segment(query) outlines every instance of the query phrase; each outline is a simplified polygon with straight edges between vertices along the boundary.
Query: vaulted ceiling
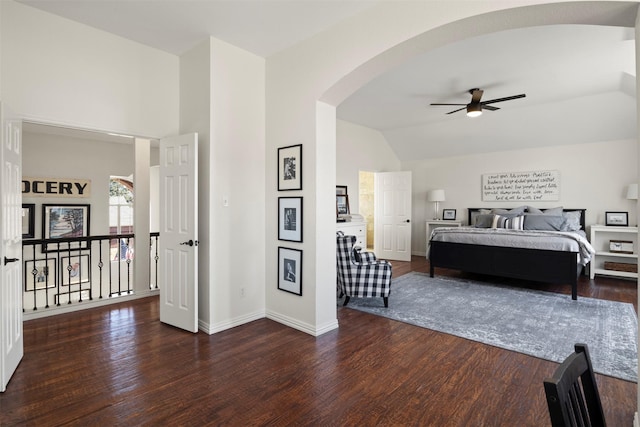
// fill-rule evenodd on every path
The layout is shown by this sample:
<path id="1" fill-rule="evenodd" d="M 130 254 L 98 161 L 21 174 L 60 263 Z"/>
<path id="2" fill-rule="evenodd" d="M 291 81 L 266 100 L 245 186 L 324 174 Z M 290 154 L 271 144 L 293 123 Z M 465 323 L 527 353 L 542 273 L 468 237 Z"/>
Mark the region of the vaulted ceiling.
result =
<path id="1" fill-rule="evenodd" d="M 382 133 L 401 160 L 413 160 L 473 153 L 637 138 L 634 29 L 620 27 L 559 25 L 520 29 L 494 33 L 448 45 L 419 56 L 375 79 L 348 98 L 338 108 L 338 118 L 378 130 Z M 211 35 L 264 57 L 291 46 L 378 2 L 361 0 L 320 1 L 316 0 L 292 1 L 128 1 L 19 0 L 20 2 L 174 54 L 181 54 Z M 467 118 L 463 111 L 446 115 L 456 107 L 430 106 L 431 103 L 468 103 L 471 97 L 468 91 L 473 88 L 484 89 L 483 101 L 524 93 L 524 98 L 493 105 L 501 110 L 486 111 L 479 118 Z"/>

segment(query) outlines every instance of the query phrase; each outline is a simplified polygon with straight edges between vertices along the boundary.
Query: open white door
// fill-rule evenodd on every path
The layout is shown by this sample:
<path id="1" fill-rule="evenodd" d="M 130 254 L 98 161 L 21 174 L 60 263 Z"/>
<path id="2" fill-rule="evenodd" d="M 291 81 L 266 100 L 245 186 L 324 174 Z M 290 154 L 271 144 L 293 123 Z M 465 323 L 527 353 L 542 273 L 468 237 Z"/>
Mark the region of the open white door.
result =
<path id="1" fill-rule="evenodd" d="M 159 171 L 160 203 L 160 226 L 159 255 L 161 268 L 158 279 L 160 291 L 160 321 L 194 333 L 198 332 L 198 293 L 197 289 L 198 269 L 198 225 L 197 218 L 198 203 L 197 133 L 161 139 L 160 144 L 160 166 Z"/>
<path id="2" fill-rule="evenodd" d="M 23 356 L 22 274 L 21 263 L 22 230 L 21 187 L 22 176 L 21 161 L 22 152 L 21 139 L 21 121 L 10 115 L 4 105 L 0 105 L 0 113 L 2 125 L 0 160 L 2 167 L 2 176 L 0 184 L 0 295 L 0 391 L 4 392 L 9 381 Z"/>
<path id="3" fill-rule="evenodd" d="M 374 252 L 378 258 L 390 260 L 411 261 L 411 246 L 412 178 L 410 170 L 401 172 L 395 172 L 375 173 L 374 220 Z"/>

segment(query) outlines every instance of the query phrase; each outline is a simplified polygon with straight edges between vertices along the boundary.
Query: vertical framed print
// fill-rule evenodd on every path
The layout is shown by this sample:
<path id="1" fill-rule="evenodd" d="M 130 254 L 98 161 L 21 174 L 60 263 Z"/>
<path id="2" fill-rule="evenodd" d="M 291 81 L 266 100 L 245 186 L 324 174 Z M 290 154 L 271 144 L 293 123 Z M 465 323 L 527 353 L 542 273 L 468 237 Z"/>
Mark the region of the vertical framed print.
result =
<path id="1" fill-rule="evenodd" d="M 286 241 L 303 242 L 302 225 L 303 201 L 302 197 L 278 197 L 278 239 Z"/>
<path id="2" fill-rule="evenodd" d="M 302 144 L 301 144 L 284 147 L 278 148 L 278 191 L 297 190 L 302 190 Z"/>
<path id="3" fill-rule="evenodd" d="M 278 289 L 287 292 L 301 296 L 302 294 L 302 250 L 280 247 L 278 247 Z"/>
<path id="4" fill-rule="evenodd" d="M 22 204 L 22 238 L 35 238 L 35 204 Z"/>

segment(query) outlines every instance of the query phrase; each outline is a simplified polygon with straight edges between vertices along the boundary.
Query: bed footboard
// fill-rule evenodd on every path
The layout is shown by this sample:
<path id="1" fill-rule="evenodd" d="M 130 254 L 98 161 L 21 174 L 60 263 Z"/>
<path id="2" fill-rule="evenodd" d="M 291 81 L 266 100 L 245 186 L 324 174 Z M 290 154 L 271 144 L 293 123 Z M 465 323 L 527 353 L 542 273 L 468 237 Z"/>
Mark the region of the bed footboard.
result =
<path id="1" fill-rule="evenodd" d="M 493 246 L 431 241 L 429 254 L 430 268 L 430 276 L 434 277 L 435 267 L 455 269 L 473 273 L 558 284 L 571 284 L 572 293 L 572 299 L 577 301 L 577 278 L 581 268 L 577 261 L 577 253 L 572 252 Z"/>

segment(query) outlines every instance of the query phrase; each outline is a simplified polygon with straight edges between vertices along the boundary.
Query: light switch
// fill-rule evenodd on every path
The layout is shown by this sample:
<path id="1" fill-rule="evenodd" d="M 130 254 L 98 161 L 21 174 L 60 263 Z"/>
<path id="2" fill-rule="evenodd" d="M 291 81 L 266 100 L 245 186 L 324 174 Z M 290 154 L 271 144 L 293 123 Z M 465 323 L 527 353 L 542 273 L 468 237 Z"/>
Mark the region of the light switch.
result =
<path id="1" fill-rule="evenodd" d="M 229 200 L 228 196 L 223 196 L 223 205 L 224 207 L 228 207 L 229 205 Z"/>

